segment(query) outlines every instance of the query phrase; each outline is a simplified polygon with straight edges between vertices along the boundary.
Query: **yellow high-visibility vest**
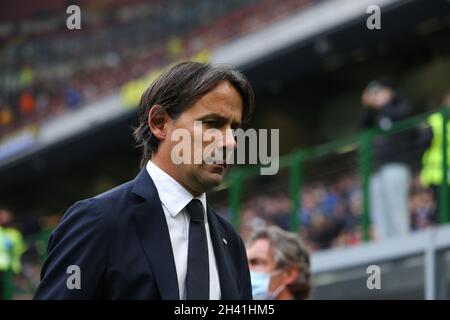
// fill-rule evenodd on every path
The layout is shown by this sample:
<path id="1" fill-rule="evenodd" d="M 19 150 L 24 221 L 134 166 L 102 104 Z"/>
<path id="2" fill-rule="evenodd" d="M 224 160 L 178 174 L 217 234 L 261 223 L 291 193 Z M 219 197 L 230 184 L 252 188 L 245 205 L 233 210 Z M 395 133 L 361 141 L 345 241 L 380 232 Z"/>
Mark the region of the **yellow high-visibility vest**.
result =
<path id="1" fill-rule="evenodd" d="M 15 273 L 20 273 L 22 268 L 21 261 L 21 256 L 24 251 L 24 245 L 23 238 L 20 232 L 13 228 L 4 228 L 0 227 L 0 271 L 6 271 L 10 269 Z"/>
<path id="2" fill-rule="evenodd" d="M 3 242 L 4 242 L 4 232 L 2 227 L 0 225 L 0 273 L 1 271 L 5 271 L 7 270 L 9 265 L 10 265 L 10 259 L 9 254 L 6 247 Z"/>
<path id="3" fill-rule="evenodd" d="M 432 129 L 433 135 L 431 146 L 427 149 L 422 158 L 422 169 L 420 175 L 421 184 L 426 187 L 433 185 L 438 185 L 442 184 L 443 174 L 442 161 L 443 130 L 442 113 L 437 113 L 432 115 L 428 118 L 428 122 Z M 447 154 L 448 159 L 450 162 L 450 121 L 448 121 L 447 132 L 447 145 L 448 143 Z M 448 176 L 450 180 L 450 174 Z"/>

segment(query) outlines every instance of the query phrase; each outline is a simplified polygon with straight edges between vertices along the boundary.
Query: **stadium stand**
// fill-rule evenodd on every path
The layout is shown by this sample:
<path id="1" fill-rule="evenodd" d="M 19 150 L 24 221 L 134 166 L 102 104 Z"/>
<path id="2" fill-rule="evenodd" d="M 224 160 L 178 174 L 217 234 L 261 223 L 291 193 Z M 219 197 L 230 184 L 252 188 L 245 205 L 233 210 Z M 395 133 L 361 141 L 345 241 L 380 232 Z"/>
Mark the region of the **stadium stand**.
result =
<path id="1" fill-rule="evenodd" d="M 148 70 L 166 65 L 175 60 L 186 58 L 199 51 L 213 48 L 240 35 L 255 31 L 305 6 L 307 1 L 286 1 L 281 3 L 271 0 L 257 1 L 253 0 L 243 1 L 214 2 L 204 1 L 176 1 L 172 2 L 156 1 L 146 2 L 138 1 L 103 3 L 96 6 L 89 2 L 89 12 L 85 28 L 90 31 L 79 34 L 73 34 L 64 28 L 64 14 L 54 17 L 54 24 L 50 23 L 46 17 L 61 7 L 55 7 L 44 15 L 40 14 L 41 3 L 24 10 L 24 16 L 30 19 L 17 22 L 19 34 L 8 33 L 0 39 L 6 45 L 1 54 L 1 63 L 0 85 L 2 89 L 1 106 L 3 115 L 0 130 L 1 137 L 26 125 L 39 123 L 44 119 L 88 104 L 116 91 L 122 85 L 131 80 L 144 75 Z M 5 29 L 11 29 L 13 23 L 7 21 L 2 23 Z M 22 7 L 7 8 L 13 12 L 21 12 Z M 43 24 L 41 33 L 38 32 L 40 24 Z M 25 26 L 32 25 L 32 29 Z"/>

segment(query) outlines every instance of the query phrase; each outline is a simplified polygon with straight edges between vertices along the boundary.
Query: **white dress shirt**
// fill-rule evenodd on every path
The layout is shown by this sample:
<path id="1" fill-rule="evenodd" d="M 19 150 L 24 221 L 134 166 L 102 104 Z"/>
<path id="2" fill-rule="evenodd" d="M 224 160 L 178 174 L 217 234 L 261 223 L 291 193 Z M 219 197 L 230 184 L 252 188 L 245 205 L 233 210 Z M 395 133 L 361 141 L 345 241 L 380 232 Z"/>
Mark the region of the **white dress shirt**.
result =
<path id="1" fill-rule="evenodd" d="M 179 294 L 181 300 L 186 300 L 186 280 L 188 253 L 188 245 L 190 216 L 184 207 L 195 197 L 187 190 L 173 178 L 151 161 L 148 161 L 146 168 L 154 183 L 158 192 L 166 219 L 168 227 L 176 267 L 176 271 L 178 280 Z M 221 299 L 220 283 L 217 268 L 206 211 L 206 194 L 204 193 L 197 197 L 201 202 L 204 210 L 205 218 L 205 225 L 208 249 L 210 281 L 210 290 L 209 292 L 211 300 L 217 300 Z"/>

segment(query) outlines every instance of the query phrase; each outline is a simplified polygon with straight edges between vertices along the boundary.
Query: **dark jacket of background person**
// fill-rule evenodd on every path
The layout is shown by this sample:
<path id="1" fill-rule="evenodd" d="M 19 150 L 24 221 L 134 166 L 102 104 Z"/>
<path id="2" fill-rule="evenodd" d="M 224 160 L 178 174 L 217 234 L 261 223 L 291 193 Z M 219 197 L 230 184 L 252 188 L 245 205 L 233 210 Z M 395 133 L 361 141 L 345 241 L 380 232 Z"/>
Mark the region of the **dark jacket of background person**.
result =
<path id="1" fill-rule="evenodd" d="M 375 137 L 372 142 L 373 169 L 376 169 L 385 164 L 392 163 L 408 163 L 410 158 L 410 153 L 415 149 L 414 142 L 416 134 L 416 130 L 407 130 L 393 134 L 389 134 Z M 362 125 L 364 129 L 373 128 L 378 128 L 384 131 L 389 130 L 395 122 L 405 119 L 411 115 L 411 108 L 409 103 L 403 98 L 399 96 L 395 96 L 392 100 L 379 109 L 365 108 L 362 117 Z"/>
<path id="2" fill-rule="evenodd" d="M 43 266 L 41 276 L 42 280 L 34 298 L 39 299 L 164 299 L 175 300 L 179 299 L 179 293 L 176 270 L 169 234 L 162 206 L 154 183 L 144 168 L 135 179 L 93 198 L 77 202 L 66 213 L 61 222 L 51 235 L 48 247 L 48 256 Z M 249 269 L 243 242 L 230 224 L 209 208 L 207 213 L 219 276 L 222 299 L 252 299 Z M 71 265 L 79 266 L 81 278 L 80 289 L 69 289 L 67 283 L 71 273 L 66 270 Z"/>

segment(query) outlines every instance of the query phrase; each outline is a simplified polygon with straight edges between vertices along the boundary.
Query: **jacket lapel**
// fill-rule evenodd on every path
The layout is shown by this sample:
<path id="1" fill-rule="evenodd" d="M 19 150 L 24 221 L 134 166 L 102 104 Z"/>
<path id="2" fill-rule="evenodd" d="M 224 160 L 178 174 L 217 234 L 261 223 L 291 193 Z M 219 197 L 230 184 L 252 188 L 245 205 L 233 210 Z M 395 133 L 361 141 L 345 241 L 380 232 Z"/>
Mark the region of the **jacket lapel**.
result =
<path id="1" fill-rule="evenodd" d="M 137 206 L 134 212 L 134 220 L 137 230 L 137 234 L 145 253 L 160 292 L 161 298 L 167 300 L 179 300 L 179 292 L 177 276 L 174 258 L 167 224 L 158 194 L 155 186 L 145 167 L 144 167 L 136 178 L 133 189 L 133 192 L 146 200 Z"/>
<path id="2" fill-rule="evenodd" d="M 227 245 L 224 241 L 226 241 L 227 237 L 226 233 L 220 225 L 215 213 L 208 207 L 207 211 L 212 243 L 214 248 L 214 252 L 218 270 L 221 290 L 221 296 L 223 300 L 235 300 L 240 298 L 239 295 L 235 280 L 236 276 L 231 274 L 232 266 L 230 265 L 231 261 L 231 257 Z"/>

